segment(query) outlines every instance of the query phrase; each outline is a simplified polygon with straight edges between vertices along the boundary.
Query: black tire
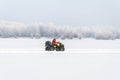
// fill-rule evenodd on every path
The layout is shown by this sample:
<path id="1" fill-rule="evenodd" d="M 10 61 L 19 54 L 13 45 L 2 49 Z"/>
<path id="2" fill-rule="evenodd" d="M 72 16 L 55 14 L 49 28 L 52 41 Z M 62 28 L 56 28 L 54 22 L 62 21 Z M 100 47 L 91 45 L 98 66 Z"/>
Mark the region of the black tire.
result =
<path id="1" fill-rule="evenodd" d="M 60 51 L 60 48 L 58 47 L 57 46 L 56 51 Z"/>
<path id="2" fill-rule="evenodd" d="M 54 51 L 54 47 L 50 47 L 50 50 L 53 51 Z"/>
<path id="3" fill-rule="evenodd" d="M 52 47 L 46 47 L 45 50 L 48 51 L 54 51 L 54 48 Z"/>
<path id="4" fill-rule="evenodd" d="M 46 41 L 45 44 L 45 46 L 48 46 L 46 47 L 51 46 L 51 42 L 50 41 Z"/>
<path id="5" fill-rule="evenodd" d="M 66 48 L 62 47 L 61 46 L 60 51 L 65 51 L 65 49 Z"/>
<path id="6" fill-rule="evenodd" d="M 48 47 L 45 48 L 46 51 L 50 51 L 50 48 Z"/>

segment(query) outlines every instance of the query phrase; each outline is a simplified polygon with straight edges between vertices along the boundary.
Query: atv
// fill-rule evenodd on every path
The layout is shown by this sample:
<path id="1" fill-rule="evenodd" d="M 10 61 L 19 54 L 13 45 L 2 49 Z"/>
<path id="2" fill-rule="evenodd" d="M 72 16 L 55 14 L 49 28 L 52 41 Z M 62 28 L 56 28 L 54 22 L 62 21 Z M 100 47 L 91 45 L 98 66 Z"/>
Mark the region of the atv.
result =
<path id="1" fill-rule="evenodd" d="M 46 41 L 45 44 L 45 50 L 48 51 L 55 51 L 53 50 L 60 51 L 65 51 L 64 45 L 62 43 L 58 42 L 57 43 L 56 45 L 52 44 L 50 41 Z"/>

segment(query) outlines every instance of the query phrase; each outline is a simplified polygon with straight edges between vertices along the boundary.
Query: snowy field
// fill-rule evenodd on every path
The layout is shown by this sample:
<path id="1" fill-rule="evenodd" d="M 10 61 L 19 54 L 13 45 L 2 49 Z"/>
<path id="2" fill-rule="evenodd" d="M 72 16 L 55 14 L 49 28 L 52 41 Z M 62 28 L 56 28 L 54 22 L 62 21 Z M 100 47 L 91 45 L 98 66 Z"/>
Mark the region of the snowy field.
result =
<path id="1" fill-rule="evenodd" d="M 77 40 L 79 39 L 69 40 L 63 40 L 59 39 L 58 41 L 62 42 L 65 46 L 66 50 L 63 52 L 58 52 L 54 51 L 52 52 L 48 52 L 44 51 L 44 44 L 46 40 L 53 40 L 51 39 L 43 39 L 45 38 L 39 39 L 29 39 L 25 38 L 15 39 L 2 39 L 1 37 L 0 42 L 0 80 L 120 80 L 119 73 L 120 75 L 120 40 L 101 40 L 87 39 Z"/>
<path id="2" fill-rule="evenodd" d="M 74 53 L 72 52 L 77 53 L 119 53 L 120 51 L 120 39 L 116 40 L 103 40 L 87 39 L 80 39 L 82 40 L 76 39 L 72 40 L 66 39 L 64 40 L 58 39 L 59 42 L 62 42 L 65 46 L 65 52 L 56 52 L 59 53 Z M 52 39 L 43 38 L 39 39 L 35 39 L 23 38 L 13 39 L 15 38 L 10 38 L 2 39 L 1 37 L 0 42 L 0 52 L 3 53 L 57 53 L 55 52 L 46 52 L 45 49 L 45 41 L 52 41 Z"/>

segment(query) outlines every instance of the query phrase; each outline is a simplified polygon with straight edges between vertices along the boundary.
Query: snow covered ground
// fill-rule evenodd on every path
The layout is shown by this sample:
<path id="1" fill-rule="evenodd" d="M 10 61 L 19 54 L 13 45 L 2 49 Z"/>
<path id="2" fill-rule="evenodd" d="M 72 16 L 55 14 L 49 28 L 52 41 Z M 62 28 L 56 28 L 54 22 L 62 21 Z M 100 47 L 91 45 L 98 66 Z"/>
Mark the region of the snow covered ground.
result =
<path id="1" fill-rule="evenodd" d="M 87 39 L 77 40 L 79 39 L 69 40 L 57 40 L 65 44 L 66 51 L 62 52 L 58 52 L 54 51 L 52 52 L 48 52 L 44 51 L 44 44 L 46 40 L 52 40 L 50 39 L 44 39 L 46 38 L 38 39 L 30 39 L 26 38 L 14 39 L 2 39 L 1 37 L 0 42 L 0 80 L 120 80 L 119 73 L 120 75 L 120 44 L 120 40 L 101 40 Z"/>
<path id="2" fill-rule="evenodd" d="M 58 41 L 62 42 L 65 46 L 66 51 L 61 53 L 73 53 L 74 50 L 74 53 L 114 53 L 112 52 L 117 53 L 119 53 L 120 51 L 120 47 L 119 43 L 120 45 L 120 41 L 119 39 L 117 40 L 103 40 L 87 39 L 83 39 L 79 40 L 79 39 L 70 40 L 68 39 L 64 40 L 58 39 Z M 35 39 L 23 38 L 16 39 L 12 38 L 8 38 L 4 39 L 1 38 L 0 41 L 0 52 L 5 53 L 27 53 L 25 52 L 30 53 L 49 53 L 45 51 L 45 41 L 49 41 L 47 40 L 51 41 L 52 39 L 43 38 L 39 39 Z"/>

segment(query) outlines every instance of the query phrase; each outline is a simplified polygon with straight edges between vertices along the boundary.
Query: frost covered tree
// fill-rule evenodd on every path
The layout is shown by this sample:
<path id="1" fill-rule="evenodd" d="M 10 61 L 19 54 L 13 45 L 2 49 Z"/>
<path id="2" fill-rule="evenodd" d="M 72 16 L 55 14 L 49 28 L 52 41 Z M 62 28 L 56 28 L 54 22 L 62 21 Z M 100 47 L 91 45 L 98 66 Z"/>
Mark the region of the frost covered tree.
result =
<path id="1" fill-rule="evenodd" d="M 0 37 L 5 38 L 12 38 L 10 37 L 16 38 L 21 37 L 38 38 L 44 37 L 51 38 L 55 38 L 53 37 L 64 39 L 68 39 L 79 38 L 77 39 L 86 38 L 102 39 L 106 40 L 113 39 L 120 39 L 120 28 L 116 27 L 108 26 L 98 26 L 100 25 L 94 26 L 90 26 L 92 27 L 88 26 L 76 27 L 61 25 L 57 25 L 53 23 L 48 24 L 44 24 L 36 23 L 32 25 L 26 25 L 22 23 L 12 22 L 4 21 L 0 21 Z"/>

